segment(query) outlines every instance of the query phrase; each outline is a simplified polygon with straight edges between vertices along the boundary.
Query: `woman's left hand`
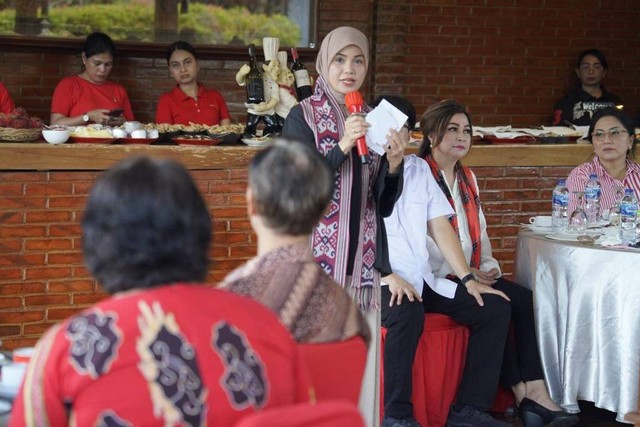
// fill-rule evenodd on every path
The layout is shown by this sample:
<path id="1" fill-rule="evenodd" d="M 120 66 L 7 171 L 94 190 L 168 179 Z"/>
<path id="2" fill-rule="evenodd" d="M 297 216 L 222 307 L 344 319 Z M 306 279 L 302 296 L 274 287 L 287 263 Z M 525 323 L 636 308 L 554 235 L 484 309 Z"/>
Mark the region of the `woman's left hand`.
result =
<path id="1" fill-rule="evenodd" d="M 471 268 L 472 272 L 476 278 L 478 282 L 482 284 L 491 286 L 496 283 L 496 279 L 498 278 L 499 272 L 497 268 L 493 268 L 488 271 L 484 271 L 477 269 Z"/>
<path id="2" fill-rule="evenodd" d="M 409 140 L 409 132 L 404 126 L 399 132 L 392 129 L 390 129 L 387 139 L 388 143 L 385 147 L 385 150 L 389 164 L 389 173 L 394 174 L 398 173 L 404 157 L 404 152 Z"/>

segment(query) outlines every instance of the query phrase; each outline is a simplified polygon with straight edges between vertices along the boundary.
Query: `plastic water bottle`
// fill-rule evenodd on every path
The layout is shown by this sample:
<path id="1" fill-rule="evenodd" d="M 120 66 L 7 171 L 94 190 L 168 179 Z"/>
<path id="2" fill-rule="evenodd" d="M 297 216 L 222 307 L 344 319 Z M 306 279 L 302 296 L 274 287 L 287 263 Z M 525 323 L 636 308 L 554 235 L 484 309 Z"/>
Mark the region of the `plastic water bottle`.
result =
<path id="1" fill-rule="evenodd" d="M 584 210 L 587 216 L 589 226 L 598 225 L 600 218 L 600 205 L 601 187 L 596 174 L 592 173 L 589 178 L 589 180 L 586 184 L 585 189 L 585 201 Z"/>
<path id="2" fill-rule="evenodd" d="M 622 243 L 627 245 L 636 243 L 636 219 L 638 207 L 637 202 L 632 189 L 626 187 L 620 206 L 620 239 Z"/>
<path id="3" fill-rule="evenodd" d="M 553 230 L 557 232 L 560 231 L 566 231 L 568 227 L 568 215 L 569 193 L 565 179 L 560 179 L 553 191 L 552 200 L 552 222 Z"/>

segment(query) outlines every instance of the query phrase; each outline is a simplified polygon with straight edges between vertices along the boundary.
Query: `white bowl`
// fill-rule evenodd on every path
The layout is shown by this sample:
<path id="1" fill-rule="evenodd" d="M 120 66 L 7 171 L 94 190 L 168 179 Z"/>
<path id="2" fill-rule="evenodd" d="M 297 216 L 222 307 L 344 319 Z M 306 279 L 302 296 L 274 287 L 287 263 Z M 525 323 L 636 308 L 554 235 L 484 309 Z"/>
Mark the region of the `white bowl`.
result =
<path id="1" fill-rule="evenodd" d="M 129 135 L 133 133 L 133 131 L 140 129 L 141 125 L 141 123 L 137 121 L 128 121 L 124 123 L 124 127 L 126 131 Z"/>
<path id="2" fill-rule="evenodd" d="M 69 139 L 70 133 L 69 129 L 64 129 L 48 130 L 44 129 L 42 132 L 44 139 L 48 142 L 52 144 L 60 144 L 65 143 Z"/>

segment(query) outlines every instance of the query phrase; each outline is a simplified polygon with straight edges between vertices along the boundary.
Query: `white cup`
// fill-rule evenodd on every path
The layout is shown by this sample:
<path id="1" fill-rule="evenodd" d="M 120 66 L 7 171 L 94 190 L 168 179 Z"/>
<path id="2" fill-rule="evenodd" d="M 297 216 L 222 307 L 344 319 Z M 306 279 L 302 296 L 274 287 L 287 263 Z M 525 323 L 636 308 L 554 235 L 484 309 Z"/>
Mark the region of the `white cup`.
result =
<path id="1" fill-rule="evenodd" d="M 132 138 L 137 139 L 142 139 L 146 138 L 146 131 L 143 129 L 137 129 L 133 131 L 130 134 Z"/>
<path id="2" fill-rule="evenodd" d="M 27 363 L 11 363 L 2 366 L 0 373 L 0 378 L 3 386 L 7 387 L 18 388 L 21 384 L 26 371 Z"/>
<path id="3" fill-rule="evenodd" d="M 141 125 L 141 123 L 137 121 L 128 121 L 124 123 L 124 125 L 125 129 L 128 134 L 132 134 L 133 131 L 140 129 Z"/>
<path id="4" fill-rule="evenodd" d="M 529 222 L 535 226 L 540 227 L 551 227 L 552 225 L 552 217 L 550 216 L 532 216 L 534 217 L 530 217 Z"/>

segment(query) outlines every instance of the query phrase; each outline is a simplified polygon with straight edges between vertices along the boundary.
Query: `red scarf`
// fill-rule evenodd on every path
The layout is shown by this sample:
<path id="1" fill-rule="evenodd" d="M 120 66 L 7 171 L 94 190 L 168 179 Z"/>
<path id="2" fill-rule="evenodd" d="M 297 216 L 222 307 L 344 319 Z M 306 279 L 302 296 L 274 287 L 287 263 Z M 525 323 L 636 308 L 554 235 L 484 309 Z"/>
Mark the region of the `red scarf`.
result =
<path id="1" fill-rule="evenodd" d="M 479 270 L 481 261 L 481 242 L 480 211 L 480 202 L 478 192 L 476 188 L 471 170 L 469 168 L 462 166 L 460 162 L 456 162 L 454 169 L 455 178 L 458 184 L 460 194 L 468 224 L 470 237 L 472 242 L 472 252 L 470 262 L 470 266 Z M 455 210 L 455 202 L 450 192 L 443 175 L 437 163 L 432 156 L 428 155 L 424 158 L 429 165 L 433 176 L 450 203 L 451 207 Z M 452 215 L 449 220 L 458 235 L 459 235 L 459 229 L 457 215 Z"/>
<path id="2" fill-rule="evenodd" d="M 335 191 L 328 210 L 314 230 L 311 243 L 314 258 L 330 277 L 345 288 L 349 241 L 349 237 L 360 239 L 353 266 L 353 274 L 350 286 L 347 290 L 362 310 L 378 309 L 379 275 L 374 267 L 376 248 L 376 210 L 372 195 L 381 159 L 375 152 L 369 152 L 370 162 L 362 167 L 361 205 L 359 222 L 360 226 L 359 236 L 349 236 L 350 204 L 353 182 L 353 161 L 350 156 L 336 172 Z M 302 107 L 305 120 L 314 133 L 316 146 L 319 152 L 326 155 L 339 141 L 344 132 L 343 128 L 346 116 L 323 77 L 319 75 L 315 87 L 315 93 L 300 103 Z"/>

